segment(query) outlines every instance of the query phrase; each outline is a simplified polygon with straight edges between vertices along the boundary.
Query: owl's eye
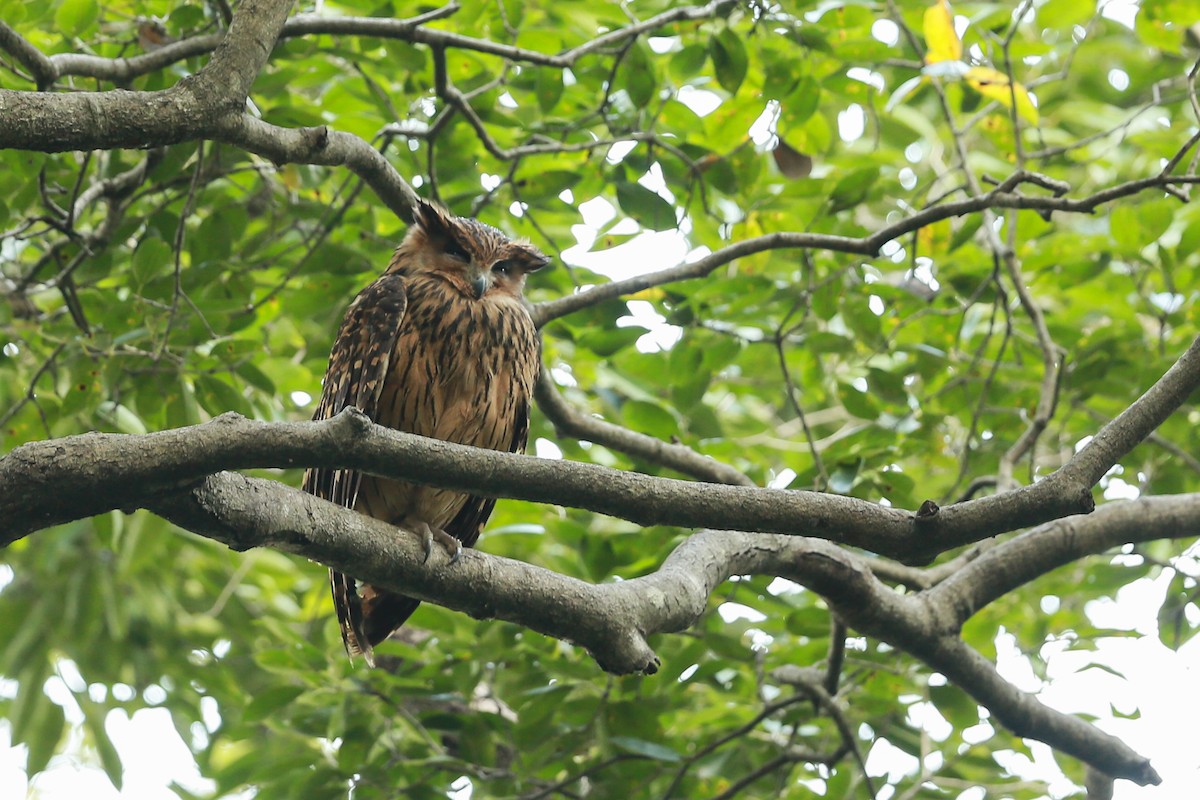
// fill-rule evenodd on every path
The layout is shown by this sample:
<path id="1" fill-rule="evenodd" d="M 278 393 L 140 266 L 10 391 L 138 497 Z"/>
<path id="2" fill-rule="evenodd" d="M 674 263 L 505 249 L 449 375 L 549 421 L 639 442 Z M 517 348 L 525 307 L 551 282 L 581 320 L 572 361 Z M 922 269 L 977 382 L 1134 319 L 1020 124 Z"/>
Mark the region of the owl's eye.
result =
<path id="1" fill-rule="evenodd" d="M 445 243 L 444 248 L 444 252 L 448 255 L 466 262 L 470 262 L 470 256 L 462 246 L 454 238 L 448 238 Z"/>
<path id="2" fill-rule="evenodd" d="M 505 259 L 495 263 L 492 267 L 492 272 L 499 274 L 507 275 L 511 273 L 515 266 L 513 260 Z"/>

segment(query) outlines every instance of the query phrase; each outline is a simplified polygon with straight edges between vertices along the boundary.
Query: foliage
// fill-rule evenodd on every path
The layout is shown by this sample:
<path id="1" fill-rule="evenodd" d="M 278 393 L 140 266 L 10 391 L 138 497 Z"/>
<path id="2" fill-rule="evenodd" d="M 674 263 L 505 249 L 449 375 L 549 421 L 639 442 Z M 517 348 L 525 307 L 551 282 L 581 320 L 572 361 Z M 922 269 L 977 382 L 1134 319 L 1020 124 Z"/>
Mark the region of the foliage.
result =
<path id="1" fill-rule="evenodd" d="M 261 118 L 282 126 L 325 125 L 370 139 L 420 191 L 559 255 L 563 266 L 532 277 L 530 300 L 548 301 L 607 279 L 585 267 L 648 271 L 758 235 L 792 230 L 863 237 L 920 209 L 989 190 L 970 183 L 1026 167 L 1067 186 L 1073 199 L 1156 174 L 1193 134 L 1185 21 L 1165 2 L 1144 3 L 1133 29 L 1068 0 L 1048 0 L 1016 21 L 1009 4 L 962 3 L 961 63 L 1015 80 L 1013 96 L 925 65 L 926 4 L 805 3 L 725 5 L 581 56 L 565 69 L 453 46 L 445 51 L 446 75 L 477 115 L 481 130 L 436 94 L 436 54 L 426 45 L 369 36 L 313 35 L 282 40 L 251 94 Z M 322 567 L 269 552 L 235 553 L 141 513 L 108 515 L 21 541 L 3 554 L 14 575 L 0 596 L 0 672 L 19 688 L 0 703 L 36 774 L 68 741 L 63 709 L 39 689 L 71 661 L 82 681 L 68 681 L 89 747 L 118 786 L 123 770 L 104 726 L 106 712 L 165 706 L 219 797 L 253 786 L 269 797 L 439 797 L 464 774 L 479 797 L 570 796 L 862 796 L 862 779 L 831 716 L 772 675 L 779 666 L 824 664 L 836 631 L 820 597 L 763 577 L 728 583 L 692 632 L 654 642 L 664 667 L 656 677 L 606 678 L 583 651 L 500 622 L 477 621 L 425 603 L 401 638 L 378 648 L 384 669 L 353 668 L 342 655 Z M 574 406 L 662 440 L 676 440 L 776 487 L 815 488 L 914 510 L 929 497 L 947 505 L 979 478 L 1028 483 L 1052 470 L 1169 368 L 1200 325 L 1197 210 L 1158 189 L 1123 196 L 1093 213 L 983 212 L 932 222 L 865 257 L 824 250 L 773 249 L 739 259 L 703 279 L 669 284 L 555 319 L 545 327 L 544 359 Z M 95 429 L 136 433 L 194 424 L 228 410 L 268 420 L 308 418 L 344 304 L 383 264 L 405 227 L 347 170 L 271 162 L 223 144 L 188 142 L 157 152 L 38 153 L 0 150 L 1 430 L 3 447 Z M 987 785 L 1011 797 L 1041 794 L 1004 773 L 993 754 L 1028 747 L 1002 728 L 965 740 L 963 730 L 986 723 L 972 699 L 931 679 L 930 667 L 873 641 L 852 639 L 839 699 L 862 753 L 880 738 L 916 757 L 940 749 L 921 774 L 893 775 L 898 790 L 934 797 L 920 782 Z M 967 626 L 966 640 L 991 658 L 1002 626 L 1035 664 L 1047 641 L 1086 651 L 1111 634 L 1090 624 L 1083 605 L 1169 567 L 1186 545 L 1156 541 L 1127 558 L 1087 558 L 997 601 Z M 651 573 L 687 531 L 638 526 L 577 511 L 502 500 L 480 547 L 595 582 Z M 6 0 L 0 16 L 45 53 L 137 54 L 137 19 L 157 16 L 176 38 L 220 29 L 218 4 L 77 0 L 27 4 Z M 554 55 L 672 7 L 664 2 L 467 3 L 431 27 Z M 1170 420 L 1099 486 L 1096 498 L 1197 490 L 1195 409 Z M 535 410 L 530 441 L 556 444 L 566 458 L 665 475 L 667 469 L 608 447 L 563 437 Z M 1163 634 L 1177 648 L 1194 631 L 1185 612 L 1196 586 L 1180 575 L 1165 600 Z M 149 173 L 127 193 L 71 211 L 81 192 L 149 160 Z M 132 79 L 128 89 L 163 89 L 204 66 L 202 55 Z M 955 728 L 947 740 L 930 743 L 907 711 L 929 701 Z M 323 13 L 404 17 L 412 7 L 346 0 Z M 1056 403 L 1034 448 L 1012 452 L 1048 397 L 1047 374 Z M 646 256 L 636 232 L 659 231 L 678 255 Z M 6 61 L 0 88 L 32 89 L 21 69 Z M 716 611 L 725 602 L 753 609 L 730 623 Z M 219 708 L 219 725 L 198 728 L 206 701 Z M 114 88 L 79 76 L 56 88 Z M 1059 598 L 1055 613 L 1029 614 L 1044 596 Z M 1082 767 L 1063 758 L 1068 777 L 1082 785 Z M 269 473 L 296 486 L 298 470 Z"/>

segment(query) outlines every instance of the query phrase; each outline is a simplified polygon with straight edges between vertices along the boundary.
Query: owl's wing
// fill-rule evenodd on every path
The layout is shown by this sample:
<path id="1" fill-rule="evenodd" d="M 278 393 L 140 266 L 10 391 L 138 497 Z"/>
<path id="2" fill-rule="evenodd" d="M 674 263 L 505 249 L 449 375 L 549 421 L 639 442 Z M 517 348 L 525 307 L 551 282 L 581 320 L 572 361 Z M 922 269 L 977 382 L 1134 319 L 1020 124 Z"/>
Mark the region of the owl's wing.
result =
<path id="1" fill-rule="evenodd" d="M 385 274 L 359 293 L 348 309 L 333 345 L 323 385 L 321 400 L 313 420 L 329 419 L 351 405 L 355 407 L 377 422 L 379 400 L 390 368 L 396 343 L 407 305 L 407 296 L 402 276 L 396 274 Z M 364 632 L 364 608 L 354 578 L 331 569 L 330 574 L 332 594 L 344 643 L 350 655 L 363 654 L 373 666 L 370 645 Z M 302 486 L 305 491 L 348 508 L 354 508 L 361 483 L 361 473 L 356 470 L 315 468 L 306 472 Z"/>
<path id="2" fill-rule="evenodd" d="M 472 547 L 478 539 L 481 529 L 493 512 L 496 500 L 492 498 L 469 496 L 460 511 L 446 527 L 446 531 L 460 540 L 464 547 Z M 529 403 L 527 398 L 520 398 L 514 403 L 511 411 L 512 417 L 509 421 L 512 427 L 512 435 L 508 449 L 509 452 L 519 453 L 524 452 L 527 442 L 529 427 Z"/>
<path id="3" fill-rule="evenodd" d="M 390 368 L 396 342 L 407 305 L 407 296 L 403 278 L 397 274 L 386 274 L 365 288 L 349 306 L 333 345 L 323 384 L 322 397 L 312 419 L 321 420 L 331 418 L 350 406 L 356 407 L 373 421 L 377 421 L 379 400 Z M 348 508 L 354 508 L 361 482 L 361 474 L 357 470 L 314 468 L 306 472 L 303 485 L 305 491 Z"/>

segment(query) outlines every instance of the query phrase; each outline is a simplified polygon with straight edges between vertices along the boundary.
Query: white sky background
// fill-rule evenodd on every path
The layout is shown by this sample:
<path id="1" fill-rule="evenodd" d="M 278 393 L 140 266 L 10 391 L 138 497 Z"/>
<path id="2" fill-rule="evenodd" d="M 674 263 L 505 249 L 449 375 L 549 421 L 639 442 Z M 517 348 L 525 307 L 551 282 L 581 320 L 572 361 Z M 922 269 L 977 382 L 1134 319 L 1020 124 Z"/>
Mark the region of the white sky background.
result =
<path id="1" fill-rule="evenodd" d="M 1125 780 L 1116 784 L 1115 800 L 1195 800 L 1200 782 L 1200 748 L 1193 737 L 1200 710 L 1200 636 L 1175 653 L 1158 642 L 1156 616 L 1172 574 L 1168 572 L 1153 580 L 1140 580 L 1121 590 L 1116 601 L 1091 602 L 1086 611 L 1096 627 L 1136 630 L 1142 637 L 1104 639 L 1095 653 L 1063 652 L 1062 646 L 1048 645 L 1041 654 L 1047 660 L 1049 681 L 1040 681 L 1004 631 L 997 636 L 1001 674 L 1055 709 L 1098 717 L 1096 724 L 1150 758 L 1163 779 L 1163 786 L 1140 788 Z M 0 798 L 36 797 L 45 800 L 173 800 L 178 797 L 167 788 L 172 781 L 199 793 L 210 788 L 162 707 L 137 711 L 131 719 L 122 711 L 110 712 L 105 725 L 126 767 L 124 791 L 118 793 L 83 746 L 78 726 L 70 735 L 70 744 L 30 786 L 24 774 L 25 748 L 11 746 L 8 723 L 0 719 Z M 704 256 L 706 250 L 689 251 L 686 218 L 678 231 L 644 232 L 602 253 L 589 252 L 600 230 L 614 219 L 617 210 L 601 199 L 581 204 L 585 222 L 573 229 L 579 244 L 563 252 L 565 260 L 616 280 Z M 647 327 L 638 349 L 651 351 L 672 346 L 680 334 L 646 302 L 630 301 L 630 315 L 617 324 Z M 1013 755 L 1003 763 L 1015 775 L 1049 782 L 1055 798 L 1071 790 L 1044 744 L 1032 743 L 1035 760 Z M 916 761 L 882 741 L 869 752 L 868 767 L 871 774 L 912 774 Z M 44 689 L 66 709 L 68 722 L 77 723 L 83 718 L 62 681 L 78 679 L 66 664 L 61 679 L 50 680 Z M 932 707 L 916 704 L 909 713 L 936 739 L 945 737 L 948 725 Z M 862 137 L 865 118 L 860 107 L 851 107 L 839 117 L 840 134 L 846 142 Z M 701 113 L 711 112 L 719 100 L 710 93 L 694 89 L 680 98 Z M 772 111 L 768 108 L 750 133 L 760 149 L 771 141 Z M 1131 25 L 1136 6 L 1128 1 L 1108 3 L 1105 14 Z M 640 183 L 673 201 L 659 173 L 651 172 Z M 720 609 L 726 619 L 756 616 L 754 609 L 728 603 Z M 636 223 L 624 219 L 610 233 L 636 233 Z M 1178 566 L 1192 575 L 1200 574 L 1196 560 L 1183 558 Z M 211 732 L 219 721 L 213 710 L 199 726 Z M 633 144 L 615 147 L 608 157 L 618 162 Z M 982 800 L 983 791 L 968 790 L 957 796 L 962 800 Z M 0 694 L 11 696 L 16 687 L 11 681 L 0 681 Z M 1117 477 L 1112 479 L 1111 492 L 1131 495 Z M 1123 679 L 1101 669 L 1087 668 L 1094 661 L 1122 673 Z M 11 579 L 11 570 L 0 564 L 0 587 Z M 1124 714 L 1139 710 L 1139 719 L 1120 719 L 1113 712 Z M 872 82 L 872 73 L 859 69 L 861 81 Z M 886 25 L 876 32 L 882 40 L 889 36 Z M 671 44 L 665 40 L 650 42 L 657 49 Z M 464 791 L 454 793 L 457 800 L 470 796 Z M 1122 75 L 1109 75 L 1116 87 Z M 888 789 L 879 798 L 888 800 Z"/>

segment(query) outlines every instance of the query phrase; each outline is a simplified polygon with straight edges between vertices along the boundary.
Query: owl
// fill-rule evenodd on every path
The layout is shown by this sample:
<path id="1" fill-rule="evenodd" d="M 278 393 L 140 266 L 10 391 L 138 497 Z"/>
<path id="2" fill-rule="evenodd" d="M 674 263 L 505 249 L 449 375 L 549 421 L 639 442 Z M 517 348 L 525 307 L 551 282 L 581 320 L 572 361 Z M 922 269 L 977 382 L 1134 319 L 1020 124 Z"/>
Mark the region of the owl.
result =
<path id="1" fill-rule="evenodd" d="M 457 217 L 429 202 L 419 201 L 414 210 L 414 222 L 383 274 L 360 292 L 349 306 L 332 347 L 319 405 L 313 419 L 326 419 L 353 405 L 375 422 L 397 430 L 466 445 L 522 453 L 527 442 L 530 400 L 540 367 L 539 338 L 522 296 L 527 274 L 545 266 L 549 259 L 531 244 L 511 240 L 499 230 L 469 218 Z M 345 469 L 311 469 L 305 473 L 303 488 L 307 492 L 423 535 L 427 559 L 435 541 L 446 547 L 455 561 L 462 548 L 474 545 L 496 501 L 455 491 L 380 478 Z M 373 646 L 385 639 L 413 613 L 420 601 L 360 582 L 346 574 L 330 570 L 332 594 L 346 651 L 373 664 Z"/>

